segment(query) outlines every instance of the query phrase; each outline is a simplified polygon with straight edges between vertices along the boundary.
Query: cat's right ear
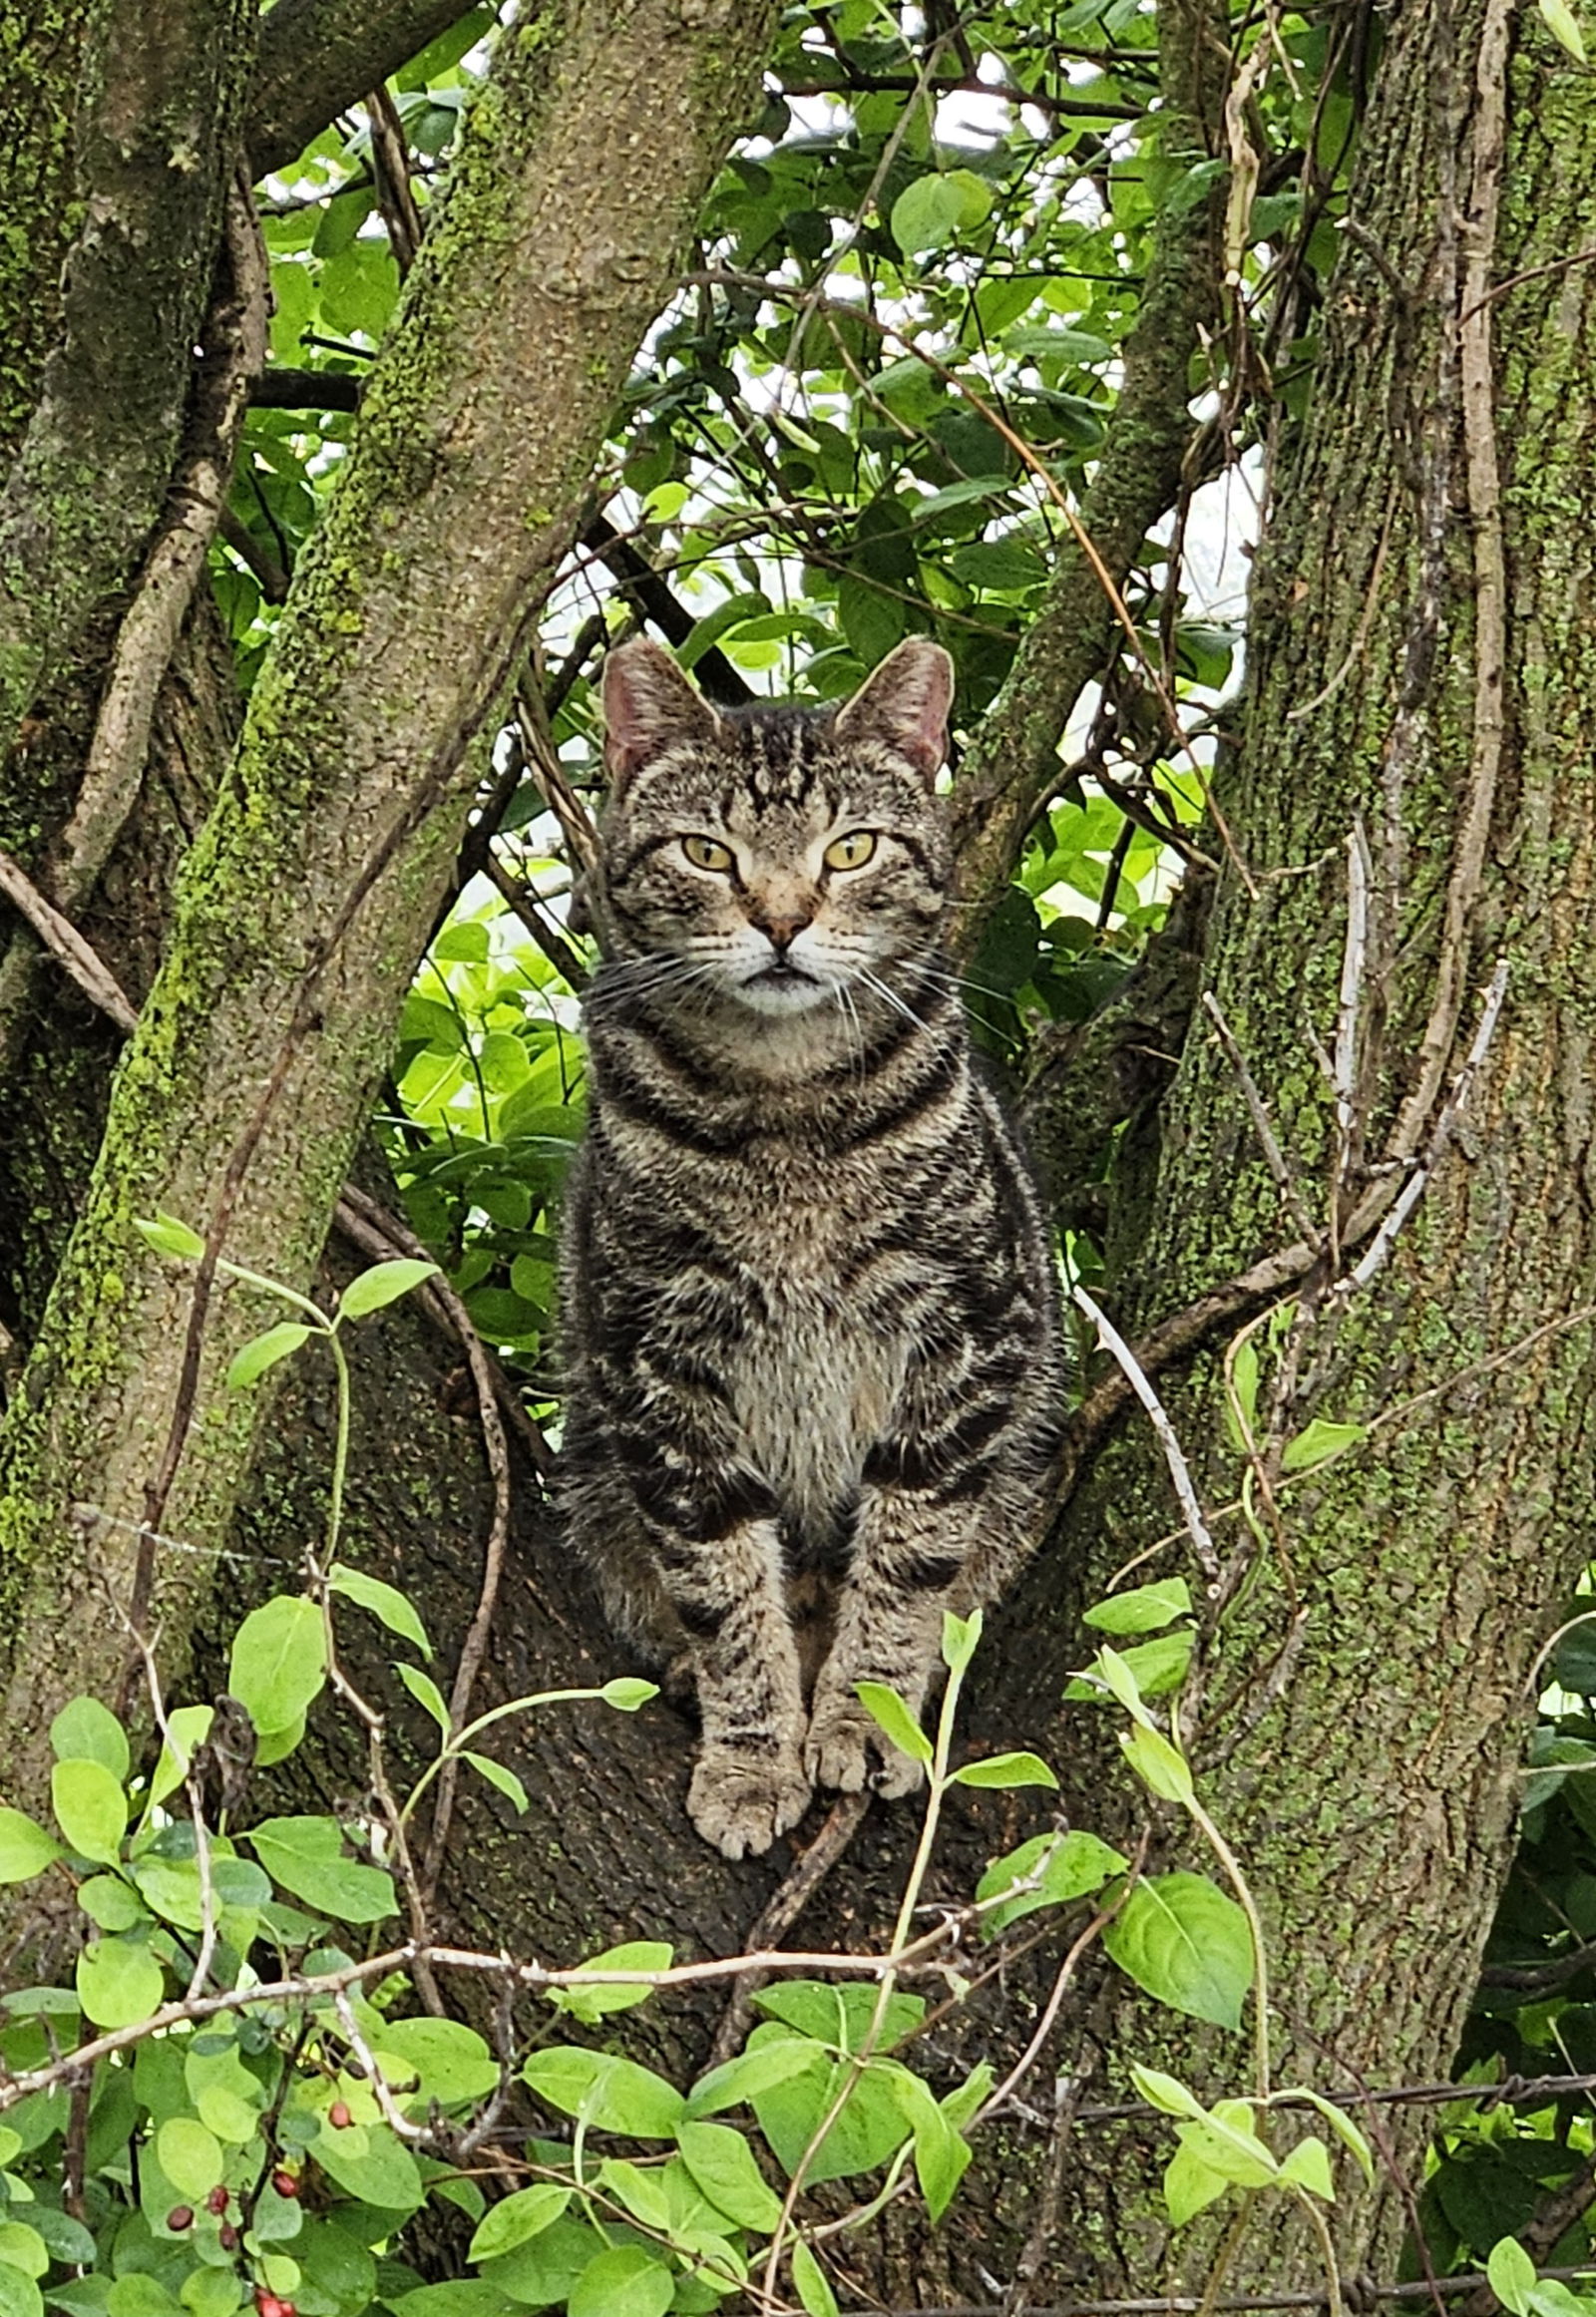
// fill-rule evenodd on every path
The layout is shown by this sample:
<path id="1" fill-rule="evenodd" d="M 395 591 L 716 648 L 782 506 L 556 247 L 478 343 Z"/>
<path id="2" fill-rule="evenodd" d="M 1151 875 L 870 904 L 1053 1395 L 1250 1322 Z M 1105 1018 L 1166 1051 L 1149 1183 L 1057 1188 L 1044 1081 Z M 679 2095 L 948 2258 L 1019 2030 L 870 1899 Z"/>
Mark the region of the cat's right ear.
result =
<path id="1" fill-rule="evenodd" d="M 720 729 L 717 715 L 665 650 L 648 638 L 637 638 L 611 650 L 603 663 L 601 690 L 605 761 L 613 792 L 618 793 L 639 767 L 672 747 L 713 742 Z"/>

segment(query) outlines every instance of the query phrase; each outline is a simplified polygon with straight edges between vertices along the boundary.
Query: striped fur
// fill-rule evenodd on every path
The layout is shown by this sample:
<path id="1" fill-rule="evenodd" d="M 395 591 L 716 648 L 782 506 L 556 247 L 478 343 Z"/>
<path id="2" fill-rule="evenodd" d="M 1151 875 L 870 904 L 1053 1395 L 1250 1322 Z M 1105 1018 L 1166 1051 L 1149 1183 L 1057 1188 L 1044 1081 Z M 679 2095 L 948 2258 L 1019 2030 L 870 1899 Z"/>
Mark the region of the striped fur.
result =
<path id="1" fill-rule="evenodd" d="M 914 640 L 897 650 L 839 714 L 773 707 L 717 716 L 651 643 L 624 645 L 607 662 L 605 705 L 612 787 L 590 909 L 606 957 L 587 1002 L 592 1117 L 571 1187 L 565 1239 L 565 1341 L 569 1374 L 563 1493 L 574 1539 L 597 1573 L 612 1623 L 651 1659 L 692 1676 L 704 1732 L 687 1803 L 696 1828 L 730 1858 L 763 1850 L 803 1813 L 814 1785 L 904 1794 L 921 1773 L 879 1734 L 853 1693 L 861 1679 L 889 1684 L 919 1711 L 937 1662 L 942 1614 L 994 1596 L 1033 1544 L 1062 1418 L 1056 1290 L 1045 1228 L 1011 1129 L 972 1062 L 958 989 L 938 943 L 949 900 L 952 859 L 933 779 L 943 751 L 952 667 L 938 646 Z M 876 841 L 863 866 L 827 866 L 826 848 L 861 831 Z"/>

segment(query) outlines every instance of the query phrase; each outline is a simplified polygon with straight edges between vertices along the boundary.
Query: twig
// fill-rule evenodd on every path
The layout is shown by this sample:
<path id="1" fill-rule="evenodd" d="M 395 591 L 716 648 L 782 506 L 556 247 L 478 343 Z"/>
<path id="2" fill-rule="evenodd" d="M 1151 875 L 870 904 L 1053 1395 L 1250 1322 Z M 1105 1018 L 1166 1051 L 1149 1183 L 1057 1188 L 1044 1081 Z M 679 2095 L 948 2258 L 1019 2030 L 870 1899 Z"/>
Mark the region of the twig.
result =
<path id="1" fill-rule="evenodd" d="M 559 929 L 544 917 L 533 896 L 509 874 L 503 863 L 490 850 L 486 852 L 480 866 L 543 955 L 575 990 L 581 991 L 591 977 L 587 966 Z"/>
<path id="2" fill-rule="evenodd" d="M 868 1811 L 872 1797 L 868 1790 L 839 1797 L 813 1842 L 803 1851 L 749 1932 L 749 1944 L 764 1949 L 780 1941 L 847 1848 Z M 737 1977 L 711 2047 L 708 2065 L 717 2066 L 739 2051 L 753 2021 L 753 1998 L 770 1977 L 768 1971 L 750 1971 Z"/>
<path id="3" fill-rule="evenodd" d="M 1497 964 L 1488 987 L 1480 1021 L 1464 1065 L 1435 1124 L 1423 1159 L 1403 1184 L 1367 1251 L 1353 1271 L 1338 1283 L 1334 1292 L 1343 1296 L 1368 1285 L 1387 1261 L 1396 1236 L 1421 1195 L 1450 1140 L 1470 1094 L 1473 1081 L 1491 1043 L 1506 991 L 1509 965 L 1504 959 Z"/>
<path id="4" fill-rule="evenodd" d="M 378 83 L 363 100 L 370 128 L 372 168 L 378 203 L 401 278 L 408 274 L 421 243 L 424 227 L 411 185 L 410 159 L 400 116 L 385 85 Z"/>
<path id="5" fill-rule="evenodd" d="M 33 929 L 46 951 L 63 966 L 82 991 L 126 1033 L 136 1027 L 137 1013 L 132 1003 L 98 954 L 69 920 L 44 897 L 11 855 L 0 850 L 0 891 Z"/>
<path id="6" fill-rule="evenodd" d="M 1138 1357 L 1079 1281 L 1070 1290 L 1072 1301 L 1095 1326 L 1100 1344 L 1111 1353 L 1149 1418 L 1158 1436 L 1199 1565 L 1210 1582 L 1217 1582 L 1221 1571 L 1219 1557 L 1207 1527 L 1188 1466 L 1172 1423 Z"/>

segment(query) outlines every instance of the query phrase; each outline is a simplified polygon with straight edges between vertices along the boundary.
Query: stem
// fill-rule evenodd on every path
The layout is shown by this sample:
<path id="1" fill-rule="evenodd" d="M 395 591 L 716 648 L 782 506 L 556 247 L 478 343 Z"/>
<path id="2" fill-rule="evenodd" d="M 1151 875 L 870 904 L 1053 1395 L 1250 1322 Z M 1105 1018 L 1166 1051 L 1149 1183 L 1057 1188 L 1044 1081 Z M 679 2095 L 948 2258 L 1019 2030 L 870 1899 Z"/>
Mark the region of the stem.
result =
<path id="1" fill-rule="evenodd" d="M 351 1412 L 351 1380 L 347 1359 L 337 1331 L 334 1326 L 327 1331 L 336 1370 L 337 1390 L 337 1413 L 327 1537 L 327 1563 L 329 1574 L 336 1560 L 346 1482 Z"/>
<path id="2" fill-rule="evenodd" d="M 333 1323 L 331 1318 L 310 1300 L 277 1281 L 224 1259 L 218 1259 L 216 1268 L 227 1276 L 255 1287 L 282 1300 L 309 1316 L 319 1332 L 332 1333 Z"/>
<path id="3" fill-rule="evenodd" d="M 840 2086 L 804 2149 L 790 2179 L 779 2218 L 768 2248 L 762 2291 L 773 2303 L 781 2255 L 793 2231 L 792 2216 L 809 2168 L 870 2063 L 896 1983 L 896 1964 L 910 1944 L 909 1931 L 929 1866 L 949 1779 L 948 1766 L 956 1709 L 965 1667 L 951 1667 L 943 1700 L 930 1774 L 928 1803 L 916 1853 L 907 1879 L 870 2023 Z"/>
<path id="4" fill-rule="evenodd" d="M 438 1756 L 427 1766 L 398 1814 L 401 1826 L 408 1821 L 423 1793 L 449 1760 L 458 1757 L 471 1739 L 488 1727 L 512 1715 L 552 1703 L 589 1701 L 603 1698 L 603 1689 L 580 1688 L 533 1694 L 502 1705 L 477 1718 L 460 1731 L 449 1736 Z"/>
<path id="5" fill-rule="evenodd" d="M 1265 2103 L 1270 2099 L 1269 1984 L 1267 1954 L 1261 1918 L 1239 1862 L 1222 1833 L 1194 1794 L 1186 1798 L 1184 1805 L 1210 1844 L 1235 1892 L 1246 1917 L 1253 1950 L 1255 1975 L 1254 1996 L 1255 2066 L 1257 2097 Z"/>

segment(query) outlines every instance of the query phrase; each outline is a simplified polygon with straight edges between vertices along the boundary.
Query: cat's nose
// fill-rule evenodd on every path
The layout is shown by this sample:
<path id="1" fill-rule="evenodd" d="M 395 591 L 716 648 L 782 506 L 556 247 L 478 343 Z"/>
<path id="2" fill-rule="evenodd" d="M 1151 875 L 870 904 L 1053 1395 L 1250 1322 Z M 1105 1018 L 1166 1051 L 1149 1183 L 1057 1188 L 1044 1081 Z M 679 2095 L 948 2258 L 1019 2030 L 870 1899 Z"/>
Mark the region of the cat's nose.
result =
<path id="1" fill-rule="evenodd" d="M 752 919 L 756 929 L 764 934 L 778 953 L 784 955 L 794 941 L 812 922 L 812 912 L 795 912 L 779 915 L 762 912 Z"/>

